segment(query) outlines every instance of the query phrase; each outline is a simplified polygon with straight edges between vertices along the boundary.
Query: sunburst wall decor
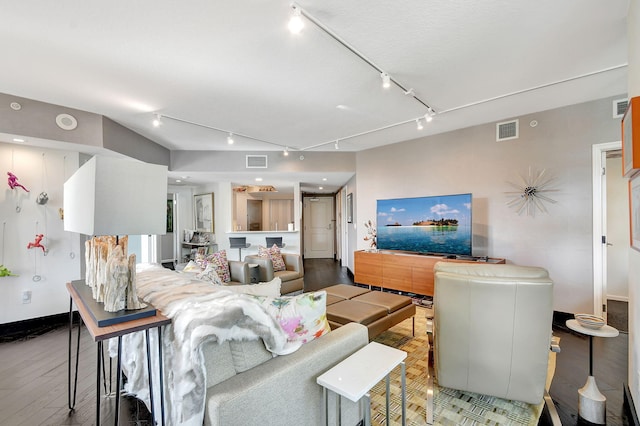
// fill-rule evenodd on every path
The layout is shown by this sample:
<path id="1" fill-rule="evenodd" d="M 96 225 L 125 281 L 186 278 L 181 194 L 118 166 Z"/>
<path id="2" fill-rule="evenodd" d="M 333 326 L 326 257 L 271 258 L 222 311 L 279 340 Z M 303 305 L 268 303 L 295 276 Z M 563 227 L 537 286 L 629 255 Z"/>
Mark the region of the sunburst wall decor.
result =
<path id="1" fill-rule="evenodd" d="M 543 194 L 556 190 L 548 188 L 554 178 L 546 176 L 546 169 L 539 171 L 533 172 L 530 166 L 527 177 L 520 176 L 521 180 L 520 184 L 509 182 L 507 183 L 518 190 L 516 191 L 507 191 L 511 200 L 507 202 L 507 206 L 515 208 L 517 213 L 520 214 L 525 213 L 530 216 L 535 216 L 537 210 L 542 213 L 548 213 L 547 209 L 544 204 L 545 202 L 552 203 L 556 203 L 556 201 Z"/>

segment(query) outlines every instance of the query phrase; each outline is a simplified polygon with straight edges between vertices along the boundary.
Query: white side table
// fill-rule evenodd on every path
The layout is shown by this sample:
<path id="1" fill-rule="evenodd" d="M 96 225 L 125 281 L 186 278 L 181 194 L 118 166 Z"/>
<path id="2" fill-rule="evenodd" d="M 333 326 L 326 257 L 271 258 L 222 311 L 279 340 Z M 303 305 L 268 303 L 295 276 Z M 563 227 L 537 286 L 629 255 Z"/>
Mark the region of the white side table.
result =
<path id="1" fill-rule="evenodd" d="M 368 391 L 386 376 L 386 402 L 387 424 L 389 426 L 389 415 L 390 389 L 389 374 L 396 366 L 401 365 L 402 405 L 402 425 L 406 425 L 406 369 L 404 361 L 407 356 L 406 352 L 376 342 L 372 342 L 353 354 L 317 378 L 317 383 L 323 387 L 324 410 L 325 424 L 328 424 L 328 397 L 327 390 L 334 392 L 339 395 L 336 407 L 336 418 L 339 425 L 341 421 L 340 395 L 354 402 L 360 401 L 361 405 L 365 403 L 365 425 L 371 425 L 370 410 L 370 399 Z"/>
<path id="2" fill-rule="evenodd" d="M 579 389 L 579 415 L 584 419 L 595 424 L 606 424 L 606 398 L 599 390 L 596 384 L 593 374 L 593 337 L 615 337 L 619 334 L 618 330 L 613 327 L 606 325 L 598 329 L 593 329 L 585 327 L 579 324 L 577 320 L 574 319 L 566 321 L 566 326 L 572 330 L 589 336 L 589 376 L 584 386 Z"/>

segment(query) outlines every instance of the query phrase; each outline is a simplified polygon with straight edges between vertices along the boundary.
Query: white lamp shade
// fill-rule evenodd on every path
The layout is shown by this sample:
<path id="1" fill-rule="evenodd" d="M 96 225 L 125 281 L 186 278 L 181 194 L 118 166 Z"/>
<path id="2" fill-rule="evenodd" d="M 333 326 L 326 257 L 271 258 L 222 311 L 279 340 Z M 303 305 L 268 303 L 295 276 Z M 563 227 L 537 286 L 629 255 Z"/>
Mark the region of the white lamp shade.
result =
<path id="1" fill-rule="evenodd" d="M 166 233 L 167 167 L 125 159 L 98 156 L 94 156 L 77 170 L 64 184 L 64 230 L 90 235 L 157 235 Z"/>

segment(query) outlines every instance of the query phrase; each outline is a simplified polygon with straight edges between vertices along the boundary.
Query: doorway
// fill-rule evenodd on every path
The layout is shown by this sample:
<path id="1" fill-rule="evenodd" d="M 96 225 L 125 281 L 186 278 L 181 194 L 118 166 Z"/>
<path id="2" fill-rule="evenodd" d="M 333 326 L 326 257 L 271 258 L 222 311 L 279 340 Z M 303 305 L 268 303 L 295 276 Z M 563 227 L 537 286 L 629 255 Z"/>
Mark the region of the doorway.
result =
<path id="1" fill-rule="evenodd" d="M 250 231 L 262 231 L 262 200 L 247 200 L 247 229 Z"/>
<path id="2" fill-rule="evenodd" d="M 621 141 L 593 145 L 593 252 L 594 266 L 593 270 L 594 296 L 594 314 L 601 316 L 609 322 L 617 320 L 621 310 L 621 304 L 626 308 L 628 301 L 628 252 L 629 231 L 627 181 L 622 177 L 621 164 Z M 616 328 L 627 330 L 627 324 L 616 324 Z"/>
<path id="3" fill-rule="evenodd" d="M 303 197 L 303 204 L 304 232 L 304 258 L 334 258 L 335 223 L 333 214 L 334 210 L 334 197 Z"/>

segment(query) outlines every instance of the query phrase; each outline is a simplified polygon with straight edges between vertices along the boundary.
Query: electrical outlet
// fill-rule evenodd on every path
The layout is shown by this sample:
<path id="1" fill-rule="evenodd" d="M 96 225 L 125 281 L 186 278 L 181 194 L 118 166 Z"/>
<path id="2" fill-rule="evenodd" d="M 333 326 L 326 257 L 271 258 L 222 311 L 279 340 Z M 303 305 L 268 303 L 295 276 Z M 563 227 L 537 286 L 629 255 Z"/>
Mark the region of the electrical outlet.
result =
<path id="1" fill-rule="evenodd" d="M 27 291 L 23 291 L 22 296 L 22 302 L 23 304 L 27 304 L 31 303 L 32 292 L 29 290 L 25 290 Z"/>

